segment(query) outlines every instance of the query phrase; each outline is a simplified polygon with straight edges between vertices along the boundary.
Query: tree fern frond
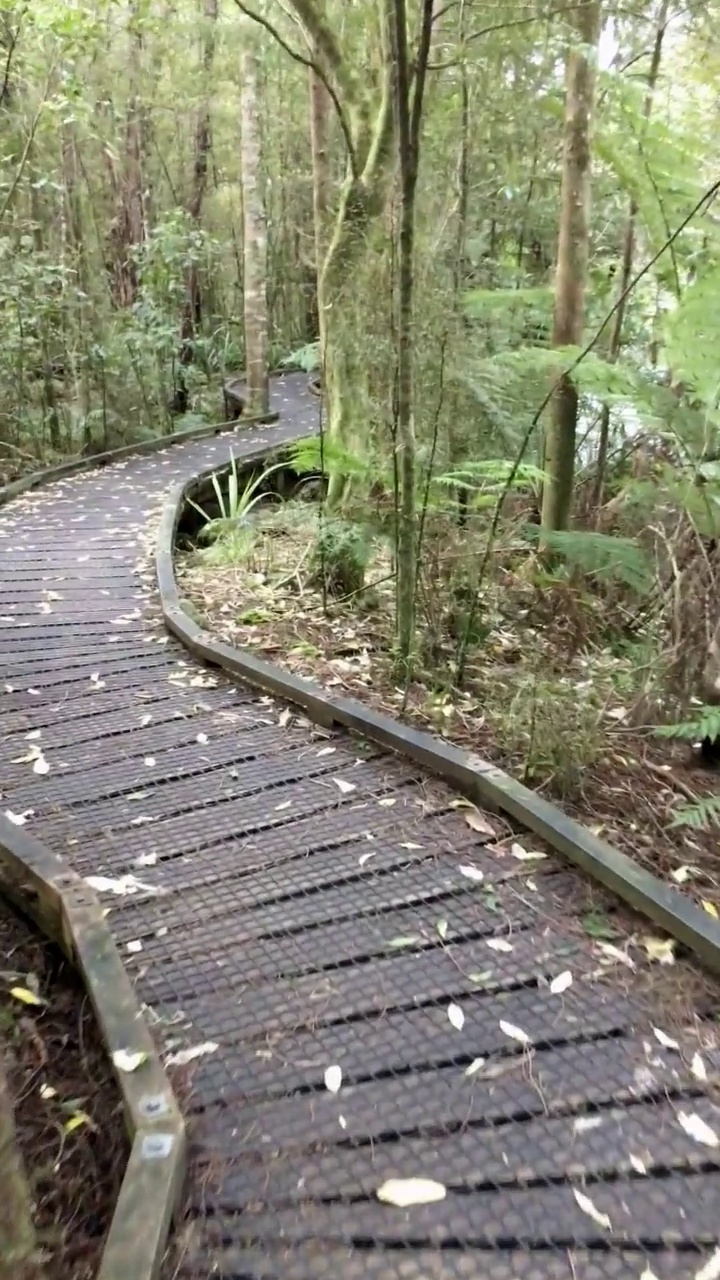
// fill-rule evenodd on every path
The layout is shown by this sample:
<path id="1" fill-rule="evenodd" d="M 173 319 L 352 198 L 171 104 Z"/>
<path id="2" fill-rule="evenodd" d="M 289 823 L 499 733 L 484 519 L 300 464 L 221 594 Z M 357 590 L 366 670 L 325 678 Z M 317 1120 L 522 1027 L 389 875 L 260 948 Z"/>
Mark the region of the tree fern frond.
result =
<path id="1" fill-rule="evenodd" d="M 594 531 L 568 530 L 550 532 L 544 535 L 549 549 L 587 574 L 606 580 L 619 580 L 640 593 L 647 591 L 652 582 L 652 570 L 646 557 L 636 542 L 632 538 L 614 536 Z M 531 525 L 526 527 L 525 534 L 528 540 L 537 540 L 541 532 L 537 526 Z"/>

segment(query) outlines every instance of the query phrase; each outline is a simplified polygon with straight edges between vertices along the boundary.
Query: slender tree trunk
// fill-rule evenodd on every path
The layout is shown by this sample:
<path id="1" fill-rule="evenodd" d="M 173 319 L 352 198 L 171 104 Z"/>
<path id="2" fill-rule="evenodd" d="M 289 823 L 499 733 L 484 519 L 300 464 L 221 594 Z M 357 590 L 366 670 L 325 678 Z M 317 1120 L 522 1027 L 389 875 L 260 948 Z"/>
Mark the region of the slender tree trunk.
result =
<path id="1" fill-rule="evenodd" d="M 77 327 L 78 347 L 82 353 L 80 369 L 75 362 L 72 373 L 82 412 L 84 444 L 88 448 L 92 447 L 92 434 L 89 423 L 91 407 L 91 386 L 88 349 L 90 338 L 87 310 L 89 294 L 89 278 L 78 176 L 77 138 L 75 125 L 73 121 L 63 124 L 61 142 L 62 166 L 64 185 L 64 217 L 66 238 L 76 282 L 74 313 Z M 99 335 L 95 335 L 95 342 L 99 342 Z"/>
<path id="2" fill-rule="evenodd" d="M 624 237 L 616 299 L 616 307 L 612 320 L 607 359 L 612 365 L 618 361 L 627 301 L 626 296 L 632 273 L 635 241 L 635 231 L 638 208 L 635 198 L 631 198 Z M 654 93 L 660 69 L 663 45 L 671 0 L 660 0 L 654 44 L 649 68 L 643 116 L 645 125 L 650 118 Z M 603 502 L 609 443 L 610 407 L 605 401 L 602 408 L 599 435 L 595 485 L 593 498 L 598 520 L 600 516 L 599 509 Z"/>
<path id="3" fill-rule="evenodd" d="M 129 308 L 137 299 L 138 277 L 134 251 L 145 242 L 147 235 L 146 199 L 144 182 L 145 152 L 142 123 L 144 114 L 139 89 L 139 80 L 143 61 L 144 45 L 137 7 L 132 7 L 129 21 L 131 81 L 126 111 L 124 159 L 121 165 L 117 167 L 108 149 L 104 152 L 115 197 L 115 212 L 109 232 L 109 264 L 113 302 L 119 308 Z"/>
<path id="4" fill-rule="evenodd" d="M 323 308 L 320 301 L 321 271 L 326 245 L 330 195 L 330 179 L 328 146 L 330 99 L 328 92 L 317 72 L 312 67 L 309 71 L 310 123 L 313 174 L 313 205 L 315 260 L 315 288 L 318 301 L 317 307 L 321 346 L 323 342 Z"/>
<path id="5" fill-rule="evenodd" d="M 203 93 L 196 120 L 192 176 L 187 204 L 187 215 L 194 228 L 200 229 L 203 203 L 206 190 L 211 144 L 211 80 L 215 54 L 218 11 L 218 0 L 203 0 L 203 20 L 201 70 Z M 182 312 L 181 327 L 180 365 L 172 406 L 174 412 L 185 413 L 188 407 L 188 391 L 184 371 L 194 360 L 196 336 L 201 325 L 202 307 L 200 280 L 197 262 L 194 255 L 185 272 L 185 295 Z"/>
<path id="6" fill-rule="evenodd" d="M 581 0 L 575 15 L 575 40 L 567 59 L 563 170 L 561 182 L 561 204 L 555 287 L 555 302 L 552 340 L 555 347 L 580 345 L 583 333 L 589 249 L 591 150 L 591 125 L 595 91 L 595 62 L 600 30 L 600 0 Z M 577 388 L 570 377 L 564 376 L 554 396 L 545 441 L 545 478 L 542 507 L 543 534 L 568 528 L 572 506 L 578 402 Z"/>
<path id="7" fill-rule="evenodd" d="M 242 140 L 241 163 L 243 199 L 243 236 L 244 315 L 247 391 L 247 406 L 250 413 L 267 413 L 269 405 L 269 323 L 267 293 L 268 265 L 267 220 L 262 190 L 260 97 L 261 69 L 254 33 L 250 22 L 244 24 L 245 44 L 242 55 L 241 78 L 241 120 Z"/>
<path id="8" fill-rule="evenodd" d="M 54 451 L 59 452 L 62 446 L 60 427 L 60 419 L 55 388 L 51 343 L 51 324 L 45 307 L 43 307 L 38 324 L 42 370 L 43 419 L 48 429 L 50 444 Z M 32 235 L 34 249 L 39 258 L 44 254 L 43 222 L 39 191 L 36 181 L 31 181 L 30 186 L 30 209 L 32 221 Z"/>
<path id="9" fill-rule="evenodd" d="M 397 342 L 397 409 L 396 432 L 397 470 L 399 481 L 399 514 L 397 540 L 397 656 L 408 674 L 415 640 L 415 614 L 417 538 L 416 450 L 413 384 L 414 335 L 413 314 L 414 288 L 414 248 L 417 186 L 424 89 L 432 30 L 433 0 L 424 0 L 422 11 L 422 28 L 412 94 L 405 0 L 394 0 L 393 54 L 396 66 L 396 113 L 401 192 L 399 239 L 399 276 Z"/>

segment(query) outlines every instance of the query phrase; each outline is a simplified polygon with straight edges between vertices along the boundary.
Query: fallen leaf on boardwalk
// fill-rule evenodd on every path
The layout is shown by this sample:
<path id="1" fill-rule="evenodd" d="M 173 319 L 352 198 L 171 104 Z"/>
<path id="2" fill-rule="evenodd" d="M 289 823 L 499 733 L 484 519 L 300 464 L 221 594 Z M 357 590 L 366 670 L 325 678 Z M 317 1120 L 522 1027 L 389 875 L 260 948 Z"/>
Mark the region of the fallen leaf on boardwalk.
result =
<path id="1" fill-rule="evenodd" d="M 465 1016 L 462 1009 L 456 1003 L 450 1003 L 447 1009 L 447 1015 L 450 1022 L 453 1027 L 458 1030 L 462 1030 L 465 1022 Z"/>
<path id="2" fill-rule="evenodd" d="M 114 1052 L 112 1056 L 112 1060 L 115 1067 L 120 1071 L 127 1073 L 131 1073 L 136 1070 L 148 1060 L 148 1056 L 145 1052 L 126 1049 L 121 1049 Z"/>
<path id="3" fill-rule="evenodd" d="M 633 1154 L 629 1152 L 629 1162 L 634 1171 L 639 1174 L 645 1176 L 647 1173 L 647 1168 L 641 1159 Z"/>
<path id="4" fill-rule="evenodd" d="M 341 778 L 334 778 L 332 780 L 338 788 L 343 794 L 348 794 L 356 789 L 356 784 L 352 784 Z"/>
<path id="5" fill-rule="evenodd" d="M 691 1064 L 691 1070 L 696 1079 L 704 1082 L 707 1081 L 707 1072 L 702 1058 L 698 1051 L 696 1052 L 693 1057 Z"/>
<path id="6" fill-rule="evenodd" d="M 100 677 L 99 672 L 91 673 L 90 680 L 94 687 L 99 689 L 105 687 L 105 681 L 101 680 Z"/>
<path id="7" fill-rule="evenodd" d="M 674 949 L 676 941 L 674 938 L 663 939 L 651 936 L 645 936 L 642 940 L 642 944 L 650 961 L 657 961 L 662 964 L 671 965 L 675 963 L 675 958 Z"/>
<path id="8" fill-rule="evenodd" d="M 672 1038 L 659 1028 L 653 1026 L 653 1033 L 660 1044 L 665 1048 L 678 1051 L 680 1047 L 677 1041 Z"/>
<path id="9" fill-rule="evenodd" d="M 327 746 L 320 749 L 316 754 L 318 758 L 327 756 L 336 752 L 336 747 L 332 746 Z"/>
<path id="10" fill-rule="evenodd" d="M 141 717 L 140 723 L 140 727 L 146 727 L 151 723 L 152 719 L 152 714 L 146 714 Z"/>
<path id="11" fill-rule="evenodd" d="M 580 1116 L 575 1119 L 573 1125 L 573 1132 L 580 1133 L 589 1131 L 601 1126 L 603 1122 L 602 1116 L 592 1115 L 590 1116 Z"/>
<path id="12" fill-rule="evenodd" d="M 290 799 L 275 805 L 274 811 L 280 811 L 291 807 L 292 803 L 292 799 Z"/>
<path id="13" fill-rule="evenodd" d="M 493 950 L 498 952 L 509 953 L 513 951 L 513 946 L 503 938 L 491 938 L 486 940 L 486 945 Z"/>
<path id="14" fill-rule="evenodd" d="M 26 740 L 38 740 L 41 736 L 41 729 L 37 729 L 31 731 L 25 735 Z"/>
<path id="15" fill-rule="evenodd" d="M 487 983 L 492 977 L 493 973 L 492 969 L 479 972 L 472 972 L 468 974 L 469 980 L 474 983 L 483 984 Z"/>
<path id="16" fill-rule="evenodd" d="M 430 1179 L 414 1177 L 405 1179 L 390 1179 L 381 1185 L 377 1191 L 377 1198 L 383 1203 L 396 1207 L 405 1208 L 438 1202 L 444 1199 L 447 1193 L 445 1185 Z"/>
<path id="17" fill-rule="evenodd" d="M 285 708 L 280 714 L 278 718 L 278 723 L 280 727 L 286 727 L 292 718 L 292 712 L 289 708 Z"/>
<path id="18" fill-rule="evenodd" d="M 710 901 L 706 900 L 702 900 L 703 909 L 714 919 L 720 919 L 717 907 Z"/>
<path id="19" fill-rule="evenodd" d="M 417 935 L 407 935 L 405 936 L 400 936 L 392 939 L 387 942 L 386 946 L 396 949 L 400 949 L 416 945 L 420 942 L 420 937 Z"/>
<path id="20" fill-rule="evenodd" d="M 199 733 L 196 737 L 196 742 L 201 745 L 207 745 L 209 741 L 208 735 L 204 733 Z"/>
<path id="21" fill-rule="evenodd" d="M 446 938 L 448 930 L 448 921 L 445 919 L 439 919 L 436 925 L 436 929 L 439 936 L 443 941 Z"/>
<path id="22" fill-rule="evenodd" d="M 720 1247 L 696 1274 L 693 1280 L 720 1280 Z"/>
<path id="23" fill-rule="evenodd" d="M 396 799 L 393 797 L 386 797 L 378 801 L 378 805 L 382 807 L 393 807 L 396 803 Z"/>
<path id="24" fill-rule="evenodd" d="M 40 1095 L 43 1100 L 51 1100 L 57 1096 L 57 1090 L 48 1084 L 41 1084 L 39 1091 Z"/>
<path id="25" fill-rule="evenodd" d="M 211 1041 L 207 1041 L 194 1046 L 179 1050 L 169 1055 L 165 1060 L 166 1065 L 170 1065 L 183 1066 L 200 1057 L 216 1052 L 219 1046 L 216 1042 Z"/>
<path id="26" fill-rule="evenodd" d="M 480 882 L 484 880 L 484 874 L 481 870 L 470 865 L 461 865 L 458 869 L 462 876 L 476 882 Z"/>
<path id="27" fill-rule="evenodd" d="M 487 820 L 475 809 L 470 809 L 464 815 L 466 823 L 475 832 L 493 837 L 495 836 L 495 830 Z"/>
<path id="28" fill-rule="evenodd" d="M 376 851 L 371 851 L 361 855 L 358 860 L 358 865 L 361 867 L 365 865 L 372 857 L 376 856 Z"/>
<path id="29" fill-rule="evenodd" d="M 149 756 L 144 758 L 144 765 L 147 767 L 155 767 L 156 763 L 155 757 Z"/>
<path id="30" fill-rule="evenodd" d="M 10 995 L 17 1000 L 24 1004 L 34 1006 L 43 1006 L 46 1002 L 37 995 L 37 994 L 25 987 L 16 986 L 10 989 Z"/>
<path id="31" fill-rule="evenodd" d="M 411 842 L 401 842 L 399 847 L 408 850 L 420 850 L 424 847 L 419 844 Z"/>
<path id="32" fill-rule="evenodd" d="M 573 1194 L 580 1209 L 598 1225 L 611 1231 L 612 1225 L 609 1217 L 597 1209 L 590 1198 L 574 1188 Z"/>
<path id="33" fill-rule="evenodd" d="M 31 809 L 27 810 L 22 813 L 16 813 L 8 809 L 5 812 L 5 817 L 14 825 L 20 826 L 25 825 L 30 815 L 31 817 L 35 811 Z"/>
<path id="34" fill-rule="evenodd" d="M 45 775 L 49 773 L 50 769 L 50 765 L 42 754 L 43 753 L 39 753 L 33 764 L 33 773 L 40 775 Z"/>
<path id="35" fill-rule="evenodd" d="M 714 1130 L 711 1129 L 701 1117 L 694 1113 L 678 1112 L 678 1121 L 685 1132 L 697 1142 L 712 1148 L 720 1147 L 720 1140 Z"/>
<path id="36" fill-rule="evenodd" d="M 107 877 L 90 875 L 84 879 L 96 892 L 108 892 L 121 896 L 144 892 L 155 894 L 162 893 L 160 889 L 142 882 L 132 875 L 125 875 L 115 879 Z"/>
<path id="37" fill-rule="evenodd" d="M 511 1023 L 501 1020 L 499 1023 L 500 1028 L 506 1036 L 517 1041 L 526 1046 L 531 1045 L 531 1039 L 522 1029 Z"/>
<path id="38" fill-rule="evenodd" d="M 127 951 L 131 954 L 136 954 L 142 952 L 142 942 L 139 940 L 132 940 L 127 942 L 126 947 Z"/>
<path id="39" fill-rule="evenodd" d="M 332 1065 L 325 1070 L 324 1077 L 325 1088 L 330 1092 L 334 1094 L 338 1093 L 342 1083 L 342 1068 L 338 1065 Z"/>
<path id="40" fill-rule="evenodd" d="M 128 802 L 133 802 L 141 800 L 146 799 L 151 792 L 145 791 L 139 791 L 132 793 L 128 794 L 126 798 Z"/>
<path id="41" fill-rule="evenodd" d="M 476 1074 L 485 1065 L 486 1059 L 482 1057 L 478 1057 L 467 1067 L 464 1073 L 465 1077 L 471 1077 Z"/>
<path id="42" fill-rule="evenodd" d="M 658 1280 L 658 1278 L 654 1272 L 647 1266 L 640 1275 L 639 1280 Z"/>
<path id="43" fill-rule="evenodd" d="M 571 971 L 565 970 L 554 978 L 550 983 L 550 993 L 555 995 L 564 993 L 572 984 L 573 978 Z"/>

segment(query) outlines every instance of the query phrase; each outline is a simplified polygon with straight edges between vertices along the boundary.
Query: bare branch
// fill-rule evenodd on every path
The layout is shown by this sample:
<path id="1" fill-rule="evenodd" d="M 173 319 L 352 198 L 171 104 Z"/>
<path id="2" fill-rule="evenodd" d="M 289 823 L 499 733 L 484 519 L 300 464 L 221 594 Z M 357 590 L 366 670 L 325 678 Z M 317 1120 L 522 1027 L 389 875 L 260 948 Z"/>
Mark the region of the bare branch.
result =
<path id="1" fill-rule="evenodd" d="M 262 15 L 251 9 L 241 0 L 234 1 L 244 15 L 266 30 L 289 57 L 301 65 L 314 71 L 325 87 L 333 103 L 346 144 L 352 174 L 357 177 L 357 158 L 349 124 L 344 107 L 333 84 L 325 69 L 317 59 L 304 55 L 289 44 L 271 22 Z"/>

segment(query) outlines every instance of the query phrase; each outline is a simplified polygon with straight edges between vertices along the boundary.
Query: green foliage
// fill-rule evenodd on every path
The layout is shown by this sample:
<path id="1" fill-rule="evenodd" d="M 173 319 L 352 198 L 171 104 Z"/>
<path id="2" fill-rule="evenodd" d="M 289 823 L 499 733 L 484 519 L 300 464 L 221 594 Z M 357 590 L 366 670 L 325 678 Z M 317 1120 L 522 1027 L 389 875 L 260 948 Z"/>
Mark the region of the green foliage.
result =
<path id="1" fill-rule="evenodd" d="M 646 556 L 635 541 L 629 537 L 614 536 L 587 530 L 552 531 L 546 535 L 549 549 L 571 566 L 600 581 L 614 580 L 622 582 L 640 594 L 647 592 L 652 582 L 652 571 Z M 536 526 L 528 525 L 524 531 L 529 540 L 536 541 L 540 533 Z"/>
<path id="2" fill-rule="evenodd" d="M 309 565 L 309 583 L 338 600 L 359 593 L 364 589 L 366 572 L 371 556 L 372 546 L 366 529 L 356 524 L 335 519 L 323 521 L 320 526 Z"/>
<path id="3" fill-rule="evenodd" d="M 670 826 L 677 827 L 687 826 L 697 830 L 720 826 L 720 795 L 707 795 L 694 804 L 678 806 L 673 815 Z"/>
<path id="4" fill-rule="evenodd" d="M 221 539 L 224 545 L 217 554 L 227 559 L 234 559 L 243 555 L 252 539 L 252 531 L 248 524 L 252 512 L 258 505 L 267 500 L 267 485 L 270 477 L 287 466 L 284 462 L 272 464 L 256 475 L 250 477 L 243 485 L 235 457 L 230 459 L 229 466 L 212 474 L 211 481 L 220 513 L 216 518 L 212 516 L 191 498 L 187 501 L 205 521 L 198 537 L 202 541 L 216 543 Z"/>
<path id="5" fill-rule="evenodd" d="M 655 730 L 655 734 L 660 737 L 693 741 L 699 741 L 707 738 L 714 739 L 720 736 L 720 707 L 700 705 L 693 708 L 696 713 L 692 719 L 681 723 L 658 726 Z"/>
<path id="6" fill-rule="evenodd" d="M 309 373 L 316 372 L 320 366 L 320 343 L 316 341 L 304 345 L 288 354 L 281 362 L 281 367 L 297 367 Z"/>

